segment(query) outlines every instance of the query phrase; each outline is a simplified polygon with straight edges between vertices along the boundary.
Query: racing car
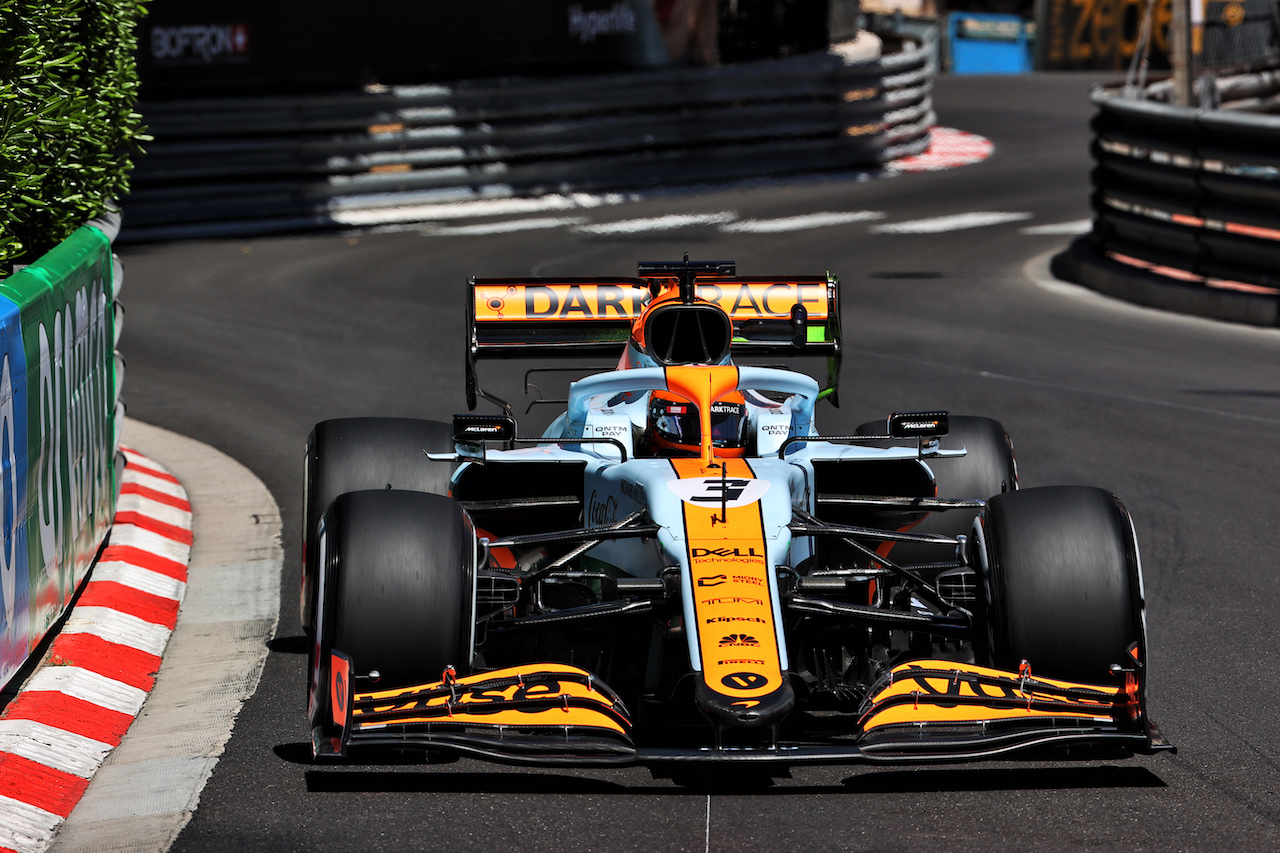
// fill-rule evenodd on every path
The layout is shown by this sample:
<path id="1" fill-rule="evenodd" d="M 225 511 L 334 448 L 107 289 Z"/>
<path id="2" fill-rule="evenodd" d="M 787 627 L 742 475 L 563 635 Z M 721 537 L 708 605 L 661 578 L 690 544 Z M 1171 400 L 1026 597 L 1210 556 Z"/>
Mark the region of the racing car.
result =
<path id="1" fill-rule="evenodd" d="M 647 765 L 657 774 L 694 766 L 956 761 L 1031 754 L 1121 757 L 1173 749 L 1148 715 L 1143 581 L 1134 527 L 1124 505 L 1109 491 L 1079 485 L 1019 489 L 1012 443 L 997 420 L 938 411 L 895 412 L 842 435 L 820 435 L 814 409 L 824 401 L 837 406 L 842 351 L 839 282 L 835 277 L 739 277 L 734 262 L 688 260 L 640 263 L 637 278 L 471 278 L 466 291 L 466 397 L 471 412 L 484 400 L 496 413 L 456 415 L 449 424 L 402 418 L 349 418 L 319 422 L 306 441 L 301 617 L 309 639 L 308 711 L 316 759 L 341 758 L 391 746 L 526 765 Z M 576 370 L 562 408 L 540 435 L 522 435 L 512 404 L 481 387 L 478 366 L 486 358 L 541 360 L 560 357 L 609 359 L 603 368 L 531 368 L 527 374 Z M 778 363 L 824 363 L 820 380 Z"/>

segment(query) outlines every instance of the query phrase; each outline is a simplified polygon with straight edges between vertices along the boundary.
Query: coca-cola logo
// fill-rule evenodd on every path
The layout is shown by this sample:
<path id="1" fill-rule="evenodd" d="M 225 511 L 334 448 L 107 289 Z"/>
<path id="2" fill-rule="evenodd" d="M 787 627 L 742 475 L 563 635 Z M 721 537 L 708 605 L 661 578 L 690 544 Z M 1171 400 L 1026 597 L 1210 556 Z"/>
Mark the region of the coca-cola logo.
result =
<path id="1" fill-rule="evenodd" d="M 588 508 L 588 517 L 591 526 L 602 526 L 615 523 L 617 519 L 618 504 L 616 498 L 610 495 L 601 500 L 597 499 L 597 493 L 593 491 L 590 498 Z"/>

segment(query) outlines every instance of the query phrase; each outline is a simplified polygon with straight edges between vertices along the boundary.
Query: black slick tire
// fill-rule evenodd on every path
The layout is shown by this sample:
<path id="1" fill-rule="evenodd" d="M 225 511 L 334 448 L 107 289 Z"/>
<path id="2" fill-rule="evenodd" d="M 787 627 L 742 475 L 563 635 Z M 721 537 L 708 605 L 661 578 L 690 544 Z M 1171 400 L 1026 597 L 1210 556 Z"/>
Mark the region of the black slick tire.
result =
<path id="1" fill-rule="evenodd" d="M 336 498 L 322 518 L 320 548 L 323 558 L 317 585 L 317 624 L 310 659 L 309 712 L 313 729 L 320 736 L 333 735 L 329 685 L 330 652 L 338 651 L 350 658 L 356 690 L 388 689 L 438 681 L 447 667 L 454 667 L 458 675 L 468 674 L 472 657 L 477 540 L 467 515 L 453 499 L 419 492 L 373 490 L 347 493 Z"/>
<path id="2" fill-rule="evenodd" d="M 974 527 L 980 579 L 975 651 L 977 662 L 1016 672 L 1022 660 L 1028 661 L 1034 675 L 1103 684 L 1111 683 L 1110 664 L 1127 663 L 1126 650 L 1136 642 L 1145 661 L 1140 565 L 1131 521 L 1121 502 L 1107 490 L 1081 486 L 1057 486 L 1018 491 L 992 497 Z"/>
<path id="3" fill-rule="evenodd" d="M 429 460 L 423 452 L 453 452 L 452 428 L 447 424 L 416 419 L 379 417 L 334 419 L 317 423 L 307 441 L 304 474 L 305 495 L 300 616 L 304 630 L 309 636 L 314 625 L 316 535 L 320 518 L 333 500 L 343 493 L 368 489 L 393 489 L 447 495 L 454 463 Z"/>

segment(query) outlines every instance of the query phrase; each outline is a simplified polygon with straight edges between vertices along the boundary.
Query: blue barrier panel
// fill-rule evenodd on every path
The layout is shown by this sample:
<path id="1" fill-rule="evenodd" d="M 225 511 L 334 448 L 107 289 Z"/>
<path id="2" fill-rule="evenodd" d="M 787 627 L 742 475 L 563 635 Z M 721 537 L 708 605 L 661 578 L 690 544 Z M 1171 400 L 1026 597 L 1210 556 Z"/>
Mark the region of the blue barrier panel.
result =
<path id="1" fill-rule="evenodd" d="M 83 581 L 110 527 L 116 498 L 114 478 L 115 433 L 114 276 L 109 237 L 96 227 L 83 227 L 44 256 L 0 282 L 0 686 L 9 680 L 64 612 Z"/>
<path id="2" fill-rule="evenodd" d="M 950 72 L 957 74 L 1004 74 L 1027 73 L 1032 70 L 1031 47 L 1027 32 L 1027 23 L 1015 15 L 980 13 L 953 13 L 948 16 L 948 54 Z"/>

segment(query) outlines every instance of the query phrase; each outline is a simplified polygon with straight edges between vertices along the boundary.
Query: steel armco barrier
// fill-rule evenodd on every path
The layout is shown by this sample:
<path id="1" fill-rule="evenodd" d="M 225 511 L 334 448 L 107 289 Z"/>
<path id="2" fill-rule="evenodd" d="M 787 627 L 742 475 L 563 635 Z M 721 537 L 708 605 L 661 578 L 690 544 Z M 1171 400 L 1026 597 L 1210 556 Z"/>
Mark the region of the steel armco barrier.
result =
<path id="1" fill-rule="evenodd" d="M 1147 88 L 1144 99 L 1124 98 L 1118 89 L 1095 89 L 1091 97 L 1098 110 L 1094 119 L 1093 230 L 1055 260 L 1055 271 L 1098 290 L 1147 305 L 1260 325 L 1276 325 L 1280 294 L 1280 116 L 1265 114 L 1280 101 L 1280 72 L 1265 72 L 1218 80 L 1215 90 L 1202 93 L 1217 102 L 1212 109 L 1179 108 L 1158 101 L 1168 84 L 1157 83 Z"/>
<path id="2" fill-rule="evenodd" d="M 345 94 L 152 102 L 140 106 L 155 140 L 134 172 L 122 240 L 139 240 L 201 235 L 239 235 L 317 227 L 383 223 L 414 219 L 409 206 L 460 200 L 635 189 L 652 186 L 723 181 L 759 176 L 872 167 L 925 150 L 935 117 L 930 96 L 934 71 L 928 50 L 909 40 L 902 51 L 859 63 L 830 53 L 712 68 L 681 68 L 569 78 L 508 78 L 423 86 L 385 87 Z"/>

